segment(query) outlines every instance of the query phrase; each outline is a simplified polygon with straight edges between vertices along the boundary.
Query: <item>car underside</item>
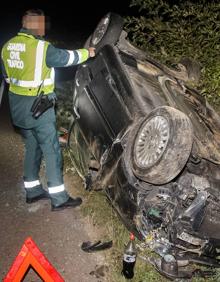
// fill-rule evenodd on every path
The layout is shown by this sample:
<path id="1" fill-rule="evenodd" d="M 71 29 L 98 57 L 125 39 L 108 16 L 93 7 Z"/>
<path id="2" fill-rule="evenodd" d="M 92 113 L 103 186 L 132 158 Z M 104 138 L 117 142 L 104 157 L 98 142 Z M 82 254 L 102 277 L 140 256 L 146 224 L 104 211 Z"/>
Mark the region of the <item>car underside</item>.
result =
<path id="1" fill-rule="evenodd" d="M 220 221 L 219 217 L 220 207 L 220 120 L 218 115 L 214 110 L 198 92 L 187 85 L 187 72 L 185 68 L 171 69 L 157 62 L 126 41 L 126 33 L 122 30 L 116 44 L 103 44 L 98 50 L 96 57 L 79 67 L 76 74 L 73 104 L 74 120 L 72 124 L 69 142 L 70 148 L 74 146 L 78 158 L 75 162 L 77 169 L 89 187 L 98 187 L 104 190 L 108 198 L 119 214 L 125 225 L 148 247 L 160 255 L 162 259 L 154 259 L 150 262 L 163 274 L 169 278 L 188 278 L 193 275 L 187 271 L 182 271 L 181 267 L 193 263 L 197 263 L 214 267 L 220 267 L 218 258 L 220 246 Z"/>

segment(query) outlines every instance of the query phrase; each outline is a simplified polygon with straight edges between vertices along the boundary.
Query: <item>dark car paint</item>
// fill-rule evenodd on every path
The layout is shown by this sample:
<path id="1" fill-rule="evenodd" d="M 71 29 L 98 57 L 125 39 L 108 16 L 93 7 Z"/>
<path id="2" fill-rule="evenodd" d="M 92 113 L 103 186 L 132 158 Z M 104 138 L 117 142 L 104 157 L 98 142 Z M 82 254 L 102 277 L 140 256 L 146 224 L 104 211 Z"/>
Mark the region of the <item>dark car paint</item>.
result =
<path id="1" fill-rule="evenodd" d="M 219 190 L 220 180 L 220 124 L 219 117 L 207 102 L 197 91 L 186 86 L 185 81 L 180 79 L 180 73 L 175 70 L 170 70 L 147 57 L 143 58 L 143 53 L 128 44 L 122 39 L 116 46 L 106 45 L 99 51 L 96 57 L 90 60 L 78 68 L 75 79 L 74 107 L 75 121 L 89 152 L 98 164 L 98 177 L 95 181 L 95 185 L 102 187 L 106 192 L 109 199 L 120 215 L 126 226 L 135 233 L 140 239 L 144 239 L 144 234 L 140 230 L 144 220 L 144 214 L 150 211 L 153 204 L 161 208 L 162 214 L 151 217 L 156 227 L 160 225 L 163 217 L 167 225 L 167 229 L 175 244 L 179 244 L 187 230 L 193 237 L 187 236 L 188 244 L 191 239 L 197 245 L 196 237 L 202 237 L 200 244 L 207 239 L 216 246 L 220 246 L 220 222 L 218 218 L 220 194 Z M 171 181 L 163 185 L 154 185 L 141 180 L 135 176 L 132 170 L 130 161 L 133 139 L 136 128 L 145 117 L 153 110 L 164 105 L 170 106 L 180 110 L 188 116 L 193 124 L 194 140 L 192 150 L 188 161 L 180 173 Z M 172 225 L 163 212 L 167 208 L 174 213 Z M 163 206 L 163 200 L 158 199 L 158 195 L 170 198 L 167 207 Z M 207 203 L 206 199 L 206 189 L 211 192 L 211 197 Z M 200 191 L 197 195 L 193 194 L 195 190 Z M 204 186 L 199 187 L 201 181 Z M 209 187 L 205 187 L 207 180 Z"/>
<path id="2" fill-rule="evenodd" d="M 120 132 L 128 126 L 131 121 L 131 114 L 127 106 L 124 102 L 131 93 L 131 87 L 127 77 L 122 73 L 121 66 L 111 46 L 107 46 L 103 48 L 103 52 L 100 52 L 95 59 L 90 61 L 90 63 L 82 66 L 81 71 L 77 74 L 76 78 L 80 88 L 75 90 L 81 94 L 77 97 L 76 105 L 77 103 L 76 109 L 81 118 L 78 121 L 80 127 L 85 137 L 88 144 L 90 144 L 91 148 L 99 146 L 101 144 L 100 152 L 93 151 L 94 156 L 99 160 L 107 147 L 114 141 L 118 134 Z M 108 106 L 114 104 L 114 108 Z M 120 73 L 120 78 L 117 74 Z"/>

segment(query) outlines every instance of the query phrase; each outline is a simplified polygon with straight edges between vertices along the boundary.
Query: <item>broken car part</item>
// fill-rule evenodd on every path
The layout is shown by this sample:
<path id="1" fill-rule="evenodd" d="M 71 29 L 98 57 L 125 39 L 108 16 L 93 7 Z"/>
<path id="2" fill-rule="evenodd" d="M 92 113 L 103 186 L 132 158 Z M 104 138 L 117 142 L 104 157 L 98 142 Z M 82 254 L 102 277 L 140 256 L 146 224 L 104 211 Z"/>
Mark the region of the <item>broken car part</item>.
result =
<path id="1" fill-rule="evenodd" d="M 155 266 L 163 275 L 176 276 L 176 259 L 178 266 L 178 275 L 182 274 L 179 263 L 185 263 L 219 267 L 220 229 L 220 117 L 199 92 L 188 86 L 189 75 L 185 67 L 178 65 L 178 69 L 171 69 L 150 57 L 147 53 L 133 46 L 126 37 L 126 32 L 122 30 L 122 19 L 109 12 L 99 23 L 96 29 L 89 37 L 86 43 L 95 47 L 97 52 L 95 57 L 78 66 L 75 77 L 73 96 L 73 114 L 74 122 L 69 133 L 69 150 L 78 172 L 85 182 L 86 189 L 101 188 L 129 230 L 133 233 L 149 248 L 161 257 Z M 91 178 L 91 170 L 96 173 Z"/>
<path id="2" fill-rule="evenodd" d="M 104 242 L 98 241 L 94 243 L 93 243 L 89 241 L 85 242 L 83 242 L 81 246 L 81 249 L 86 252 L 90 252 L 88 253 L 99 251 L 108 249 L 112 247 L 113 242 L 111 241 Z"/>

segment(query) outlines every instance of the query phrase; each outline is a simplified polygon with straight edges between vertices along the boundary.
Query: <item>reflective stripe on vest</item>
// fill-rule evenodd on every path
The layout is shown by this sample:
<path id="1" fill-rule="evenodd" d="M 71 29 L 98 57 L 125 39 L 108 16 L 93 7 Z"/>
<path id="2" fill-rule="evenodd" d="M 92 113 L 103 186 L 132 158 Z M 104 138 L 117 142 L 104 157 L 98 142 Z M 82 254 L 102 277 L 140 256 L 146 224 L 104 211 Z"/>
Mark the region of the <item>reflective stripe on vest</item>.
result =
<path id="1" fill-rule="evenodd" d="M 39 87 L 41 84 L 42 80 L 38 80 L 36 79 L 32 81 L 29 81 L 19 80 L 15 78 L 10 78 L 9 82 L 17 86 L 25 87 L 29 88 L 30 87 Z M 54 84 L 55 73 L 54 68 L 51 68 L 51 73 L 50 78 L 48 78 L 43 81 L 43 85 L 46 86 Z"/>
<path id="2" fill-rule="evenodd" d="M 15 78 L 10 78 L 10 83 L 11 83 L 18 86 L 30 88 L 28 87 L 38 87 L 41 85 L 42 81 L 41 79 L 42 75 L 43 59 L 43 55 L 45 46 L 45 42 L 40 40 L 39 41 L 37 46 L 36 55 L 36 62 L 34 76 L 34 80 L 31 81 L 19 80 Z M 53 67 L 51 70 L 51 76 L 43 81 L 43 85 L 49 85 L 54 84 L 54 79 L 55 73 Z"/>
<path id="3" fill-rule="evenodd" d="M 37 39 L 33 36 L 28 34 L 22 33 L 18 33 L 18 35 L 7 42 L 4 46 L 2 50 L 2 59 L 3 59 L 10 86 L 9 90 L 16 94 L 29 96 L 33 96 L 37 95 L 39 88 L 46 94 L 52 93 L 54 89 L 55 70 L 46 66 L 46 54 L 49 43 L 45 41 Z"/>

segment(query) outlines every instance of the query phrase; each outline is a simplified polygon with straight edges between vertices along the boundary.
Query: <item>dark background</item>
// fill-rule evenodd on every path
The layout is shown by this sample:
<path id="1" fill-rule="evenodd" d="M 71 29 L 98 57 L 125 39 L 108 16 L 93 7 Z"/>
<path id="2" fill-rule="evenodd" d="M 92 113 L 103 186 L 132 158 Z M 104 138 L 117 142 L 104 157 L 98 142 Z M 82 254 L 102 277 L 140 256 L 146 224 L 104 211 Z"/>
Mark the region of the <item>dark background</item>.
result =
<path id="1" fill-rule="evenodd" d="M 46 32 L 45 39 L 60 48 L 73 49 L 82 48 L 85 41 L 94 30 L 96 26 L 103 16 L 109 12 L 117 13 L 123 17 L 128 15 L 132 15 L 134 9 L 130 7 L 131 0 L 123 0 L 101 1 L 95 0 L 87 1 L 83 0 L 73 1 L 69 1 L 63 0 L 58 3 L 45 0 L 29 0 L 12 2 L 7 0 L 1 5 L 0 14 L 0 50 L 5 42 L 17 34 L 21 27 L 22 16 L 27 9 L 42 9 L 50 23 L 50 28 Z M 62 81 L 63 79 L 68 80 L 70 75 L 72 78 L 72 69 L 76 69 L 73 67 L 64 70 L 63 68 L 56 70 L 56 81 Z M 0 83 L 2 79 L 1 67 L 0 70 Z"/>
<path id="2" fill-rule="evenodd" d="M 7 3 L 2 4 L 0 15 L 0 48 L 3 43 L 16 33 L 21 28 L 21 19 L 25 10 L 33 8 L 36 8 L 44 10 L 46 16 L 48 16 L 50 20 L 51 26 L 49 30 L 47 30 L 47 37 L 55 39 L 58 41 L 69 41 L 74 40 L 78 35 L 85 39 L 92 32 L 99 21 L 106 13 L 111 12 L 119 13 L 121 16 L 125 16 L 131 13 L 131 8 L 129 8 L 131 0 L 97 1 L 87 1 L 83 0 L 73 1 L 69 1 L 63 0 L 58 3 L 50 1 L 31 1 L 19 1 Z"/>

